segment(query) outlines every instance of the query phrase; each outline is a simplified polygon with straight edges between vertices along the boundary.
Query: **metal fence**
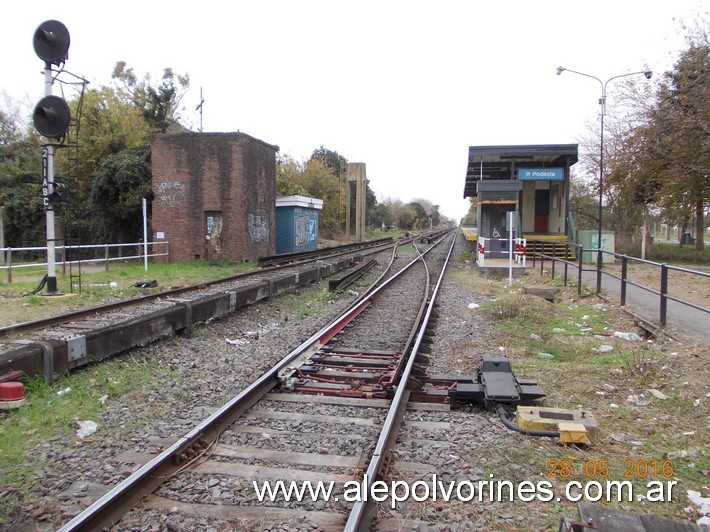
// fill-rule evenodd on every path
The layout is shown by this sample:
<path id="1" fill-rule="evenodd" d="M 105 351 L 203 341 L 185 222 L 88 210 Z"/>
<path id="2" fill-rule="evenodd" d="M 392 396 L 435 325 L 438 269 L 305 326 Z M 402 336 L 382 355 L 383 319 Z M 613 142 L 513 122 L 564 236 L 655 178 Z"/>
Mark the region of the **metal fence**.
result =
<path id="1" fill-rule="evenodd" d="M 57 268 L 61 267 L 62 274 L 66 274 L 68 268 L 77 267 L 88 263 L 103 264 L 108 272 L 109 264 L 114 261 L 141 260 L 153 257 L 166 257 L 169 262 L 169 241 L 159 241 L 147 243 L 148 253 L 144 253 L 145 243 L 105 244 L 83 245 L 55 245 L 56 261 Z M 14 262 L 13 255 L 23 257 L 33 254 L 46 256 L 47 247 L 6 247 L 0 249 L 0 271 L 7 270 L 7 283 L 12 283 L 13 270 L 28 268 L 46 267 L 48 263 L 34 261 Z"/>
<path id="2" fill-rule="evenodd" d="M 633 286 L 658 296 L 659 321 L 661 326 L 665 326 L 667 322 L 667 311 L 668 301 L 672 301 L 706 313 L 710 313 L 710 309 L 671 295 L 668 290 L 670 276 L 675 272 L 694 275 L 699 278 L 710 277 L 710 273 L 651 261 L 597 249 L 584 249 L 580 244 L 559 242 L 553 248 L 552 256 L 541 252 L 533 253 L 533 268 L 536 268 L 537 258 L 541 259 L 540 271 L 542 275 L 545 261 L 551 261 L 551 275 L 554 280 L 556 273 L 556 265 L 563 269 L 564 285 L 567 286 L 570 266 L 577 269 L 577 280 L 578 294 L 582 293 L 582 276 L 584 272 L 595 272 L 597 277 L 596 294 L 600 293 L 603 275 L 620 281 L 620 305 L 625 307 L 627 298 L 627 289 L 629 285 Z M 630 263 L 647 264 L 658 268 L 659 290 L 649 287 L 629 279 L 628 268 Z M 603 258 L 605 254 L 621 261 L 621 273 L 618 275 L 604 269 Z M 586 253 L 597 257 L 597 263 L 584 265 L 583 260 Z M 576 261 L 561 258 L 558 254 L 567 257 L 576 257 Z M 601 270 L 596 266 L 602 262 Z M 598 254 L 603 254 L 601 259 Z"/>

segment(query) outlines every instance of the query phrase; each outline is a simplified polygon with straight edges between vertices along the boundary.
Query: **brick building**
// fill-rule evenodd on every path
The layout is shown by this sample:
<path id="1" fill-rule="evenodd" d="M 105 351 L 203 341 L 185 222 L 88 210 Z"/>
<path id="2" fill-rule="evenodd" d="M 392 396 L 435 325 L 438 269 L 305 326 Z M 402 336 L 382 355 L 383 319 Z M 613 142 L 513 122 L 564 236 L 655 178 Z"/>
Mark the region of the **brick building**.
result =
<path id="1" fill-rule="evenodd" d="M 276 152 L 280 149 L 243 133 L 183 133 L 158 136 L 152 147 L 152 188 L 154 195 L 152 206 L 152 223 L 153 239 L 170 241 L 170 260 L 180 262 L 203 259 L 213 262 L 221 260 L 252 261 L 275 253 L 275 240 Z"/>

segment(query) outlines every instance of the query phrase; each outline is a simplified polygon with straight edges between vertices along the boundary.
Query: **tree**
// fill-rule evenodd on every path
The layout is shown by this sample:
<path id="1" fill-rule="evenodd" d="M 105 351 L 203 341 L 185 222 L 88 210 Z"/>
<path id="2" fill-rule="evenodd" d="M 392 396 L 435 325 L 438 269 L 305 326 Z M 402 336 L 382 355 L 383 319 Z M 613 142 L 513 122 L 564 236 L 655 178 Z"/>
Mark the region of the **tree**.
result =
<path id="1" fill-rule="evenodd" d="M 314 150 L 311 156 L 310 160 L 320 160 L 330 169 L 332 174 L 337 177 L 345 176 L 347 172 L 347 159 L 339 154 L 338 152 L 326 148 L 321 145 L 318 149 Z"/>
<path id="2" fill-rule="evenodd" d="M 132 149 L 149 144 L 152 133 L 148 123 L 144 120 L 139 109 L 130 101 L 125 100 L 118 89 L 109 87 L 102 87 L 86 91 L 83 96 L 80 130 L 78 165 L 70 170 L 68 159 L 69 153 L 67 149 L 57 150 L 57 167 L 66 173 L 72 173 L 72 202 L 83 203 L 87 201 L 92 187 L 92 179 L 103 161 L 126 150 Z M 79 106 L 78 97 L 70 101 L 71 107 L 75 109 Z"/>
<path id="3" fill-rule="evenodd" d="M 161 133 L 183 131 L 184 127 L 180 123 L 180 117 L 178 111 L 180 102 L 189 88 L 190 82 L 188 74 L 180 75 L 175 74 L 171 68 L 164 68 L 160 84 L 154 85 L 149 74 L 145 74 L 142 80 L 138 80 L 132 68 L 127 68 L 126 62 L 120 61 L 115 65 L 112 77 L 122 88 L 122 95 L 134 104 L 154 133 Z"/>
<path id="4" fill-rule="evenodd" d="M 696 249 L 702 250 L 704 246 L 704 225 L 705 209 L 710 199 L 710 180 L 707 175 L 710 164 L 710 45 L 705 34 L 704 42 L 693 42 L 681 55 L 673 70 L 666 73 L 657 97 L 658 102 L 650 117 L 653 127 L 649 128 L 647 146 L 664 158 L 650 162 L 655 170 L 663 173 L 665 179 L 659 180 L 658 188 L 661 207 L 667 210 L 679 209 L 688 211 L 687 219 L 694 211 L 696 222 Z"/>
<path id="5" fill-rule="evenodd" d="M 414 229 L 417 221 L 417 214 L 411 204 L 401 206 L 396 212 L 396 218 L 398 227 L 403 230 L 410 230 Z"/>
<path id="6" fill-rule="evenodd" d="M 146 146 L 139 148 L 129 149 L 108 157 L 102 162 L 94 178 L 90 196 L 91 212 L 100 212 L 102 215 L 96 228 L 104 241 L 130 242 L 140 240 L 142 233 L 142 198 L 151 196 L 150 146 Z"/>
<path id="7" fill-rule="evenodd" d="M 73 124 L 69 134 L 79 132 L 77 143 L 65 142 L 57 145 L 54 161 L 55 175 L 70 183 L 70 204 L 57 209 L 57 234 L 61 235 L 63 226 L 80 233 L 82 242 L 117 238 L 121 240 L 129 235 L 132 240 L 140 236 L 133 226 L 133 209 L 140 209 L 140 200 L 150 188 L 149 146 L 157 134 L 185 130 L 179 122 L 178 106 L 189 85 L 189 75 L 178 76 L 169 68 L 164 69 L 160 82 L 155 84 L 147 73 L 140 81 L 124 61 L 114 67 L 112 85 L 88 90 L 67 99 L 73 117 L 81 119 Z M 5 225 L 9 243 L 20 244 L 41 244 L 44 231 L 42 200 L 39 192 L 41 168 L 42 141 L 36 132 L 20 120 L 18 112 L 10 110 L 0 112 L 0 199 L 12 221 Z"/>
<path id="8" fill-rule="evenodd" d="M 598 197 L 593 189 L 583 180 L 574 175 L 570 178 L 570 198 L 569 211 L 573 214 L 575 221 L 576 229 L 594 229 L 598 228 Z"/>
<path id="9" fill-rule="evenodd" d="M 279 195 L 306 195 L 307 193 L 303 183 L 303 178 L 304 164 L 300 164 L 289 155 L 279 155 L 276 164 L 276 171 L 277 191 Z"/>
<path id="10" fill-rule="evenodd" d="M 0 204 L 5 208 L 4 221 L 5 244 L 12 247 L 25 247 L 42 245 L 45 239 L 44 211 L 41 194 L 41 142 L 38 136 L 33 130 L 27 131 L 21 125 L 19 109 L 6 101 L 6 109 L 0 109 Z"/>
<path id="11" fill-rule="evenodd" d="M 606 154 L 609 173 L 605 177 L 608 211 L 605 220 L 615 222 L 614 229 L 618 232 L 639 227 L 638 219 L 646 220 L 650 212 L 660 212 L 663 219 L 670 224 L 680 223 L 682 227 L 679 235 L 681 239 L 691 218 L 696 218 L 696 248 L 704 249 L 704 221 L 706 206 L 710 197 L 710 180 L 707 173 L 710 166 L 710 48 L 706 33 L 700 32 L 680 54 L 672 70 L 664 73 L 653 97 L 649 100 L 637 98 L 637 112 L 628 114 L 634 119 L 622 121 L 627 127 L 619 127 L 619 121 L 614 122 L 610 132 L 610 152 Z"/>
<path id="12" fill-rule="evenodd" d="M 410 206 L 414 214 L 413 228 L 420 229 L 425 229 L 429 227 L 429 216 L 425 210 L 420 203 L 416 202 L 410 202 L 408 205 Z"/>
<path id="13" fill-rule="evenodd" d="M 439 212 L 439 206 L 434 204 L 429 200 L 422 198 L 417 198 L 413 200 L 414 203 L 418 203 L 424 210 L 428 216 L 427 220 L 425 221 L 425 225 L 428 229 L 429 225 L 429 216 L 431 219 L 431 224 L 435 227 L 439 225 L 441 221 L 441 216 Z"/>
<path id="14" fill-rule="evenodd" d="M 389 227 L 394 225 L 395 221 L 394 215 L 388 205 L 379 202 L 375 207 L 368 212 L 369 224 L 371 227 L 378 228 Z"/>
<path id="15" fill-rule="evenodd" d="M 439 206 L 434 204 L 429 212 L 429 213 L 433 227 L 437 227 L 442 221 L 441 215 L 439 211 Z"/>
<path id="16" fill-rule="evenodd" d="M 340 224 L 339 208 L 340 204 L 339 199 L 341 194 L 340 181 L 323 159 L 319 158 L 313 158 L 301 164 L 288 155 L 277 160 L 277 185 L 278 193 L 282 195 L 302 195 L 322 199 L 324 203 L 319 216 L 319 223 L 322 229 L 334 230 L 338 229 Z"/>
<path id="17" fill-rule="evenodd" d="M 470 204 L 469 209 L 466 215 L 461 219 L 460 223 L 463 225 L 476 225 L 477 223 L 478 197 L 468 197 Z"/>

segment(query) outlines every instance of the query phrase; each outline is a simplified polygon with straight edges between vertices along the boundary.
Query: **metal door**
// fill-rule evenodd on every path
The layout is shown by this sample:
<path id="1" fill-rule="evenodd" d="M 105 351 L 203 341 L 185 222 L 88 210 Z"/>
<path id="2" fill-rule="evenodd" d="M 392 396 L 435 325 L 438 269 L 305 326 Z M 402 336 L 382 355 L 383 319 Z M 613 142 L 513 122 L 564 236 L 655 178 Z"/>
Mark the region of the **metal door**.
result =
<path id="1" fill-rule="evenodd" d="M 534 231 L 536 233 L 544 233 L 548 232 L 548 221 L 550 210 L 550 189 L 539 189 L 535 191 L 535 208 Z"/>
<path id="2" fill-rule="evenodd" d="M 221 243 L 222 221 L 222 212 L 207 212 L 205 215 L 206 225 L 206 257 L 208 262 L 213 263 L 220 261 L 223 257 L 222 242 Z"/>

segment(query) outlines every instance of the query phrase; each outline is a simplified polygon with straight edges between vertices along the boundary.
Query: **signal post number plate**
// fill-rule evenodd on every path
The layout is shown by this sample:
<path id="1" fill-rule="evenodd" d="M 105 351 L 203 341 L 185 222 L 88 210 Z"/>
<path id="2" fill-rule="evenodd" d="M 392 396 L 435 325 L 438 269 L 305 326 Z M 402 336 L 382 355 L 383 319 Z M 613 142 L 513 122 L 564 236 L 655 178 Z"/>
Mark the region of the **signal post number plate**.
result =
<path id="1" fill-rule="evenodd" d="M 609 477 L 611 473 L 610 467 L 607 460 L 587 460 L 578 462 L 565 459 L 559 460 L 552 459 L 547 461 L 547 478 L 566 478 L 582 476 L 590 479 L 605 478 Z M 661 460 L 649 460 L 641 459 L 637 460 L 627 459 L 624 463 L 622 476 L 626 479 L 645 479 L 651 477 L 659 477 L 670 478 L 674 476 L 673 461 L 669 459 Z"/>
<path id="2" fill-rule="evenodd" d="M 47 208 L 49 205 L 49 187 L 48 168 L 48 164 L 49 156 L 48 149 L 45 147 L 42 154 L 42 187 L 41 185 L 43 205 Z"/>

